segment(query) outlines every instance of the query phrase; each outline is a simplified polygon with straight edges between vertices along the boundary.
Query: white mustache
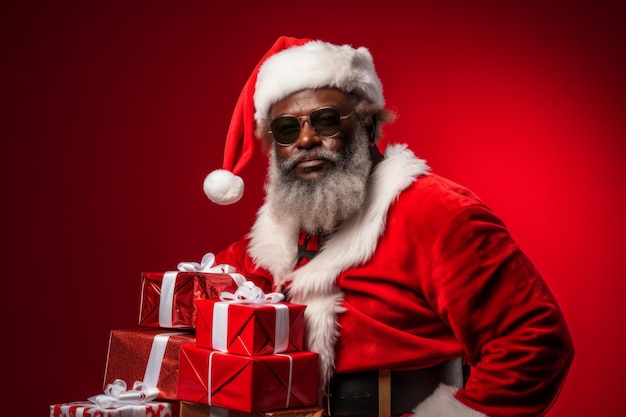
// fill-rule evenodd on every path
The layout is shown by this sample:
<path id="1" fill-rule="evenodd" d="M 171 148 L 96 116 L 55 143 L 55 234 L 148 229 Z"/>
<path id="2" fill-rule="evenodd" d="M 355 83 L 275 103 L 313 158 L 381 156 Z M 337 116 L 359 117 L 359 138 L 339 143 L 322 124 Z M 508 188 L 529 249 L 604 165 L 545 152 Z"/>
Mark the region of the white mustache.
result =
<path id="1" fill-rule="evenodd" d="M 304 150 L 300 151 L 295 155 L 289 157 L 278 161 L 279 165 L 282 170 L 292 170 L 301 162 L 314 159 L 322 159 L 337 163 L 342 160 L 343 157 L 341 153 L 337 151 L 332 151 L 319 148 L 320 149 Z"/>

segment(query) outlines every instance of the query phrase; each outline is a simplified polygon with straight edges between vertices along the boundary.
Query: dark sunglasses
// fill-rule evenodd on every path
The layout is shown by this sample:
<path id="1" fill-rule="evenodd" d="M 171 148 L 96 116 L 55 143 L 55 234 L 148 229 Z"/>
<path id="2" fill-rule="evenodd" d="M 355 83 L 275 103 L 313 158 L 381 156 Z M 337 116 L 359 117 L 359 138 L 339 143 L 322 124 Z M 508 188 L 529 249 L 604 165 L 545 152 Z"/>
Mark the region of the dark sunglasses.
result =
<path id="1" fill-rule="evenodd" d="M 285 115 L 279 116 L 271 121 L 269 132 L 277 143 L 282 146 L 287 146 L 293 144 L 298 140 L 304 121 L 308 121 L 310 125 L 317 134 L 324 138 L 331 138 L 338 134 L 342 126 L 342 121 L 351 115 L 353 111 L 341 117 L 339 110 L 333 107 L 322 107 L 313 111 L 307 116 L 296 117 L 292 115 Z"/>

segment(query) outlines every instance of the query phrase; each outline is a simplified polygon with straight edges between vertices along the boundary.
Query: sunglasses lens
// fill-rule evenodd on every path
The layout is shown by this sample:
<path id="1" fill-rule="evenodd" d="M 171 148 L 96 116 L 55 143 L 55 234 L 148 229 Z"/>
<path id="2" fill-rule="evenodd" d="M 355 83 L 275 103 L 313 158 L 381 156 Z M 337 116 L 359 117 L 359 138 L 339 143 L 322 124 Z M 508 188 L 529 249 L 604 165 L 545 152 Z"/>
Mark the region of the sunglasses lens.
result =
<path id="1" fill-rule="evenodd" d="M 288 145 L 295 142 L 297 140 L 300 133 L 300 122 L 294 116 L 283 116 L 275 119 L 271 122 L 271 130 L 274 140 L 281 145 Z"/>
<path id="2" fill-rule="evenodd" d="M 335 135 L 340 131 L 342 124 L 342 119 L 338 109 L 328 107 L 316 110 L 311 113 L 309 117 L 310 124 L 316 133 L 323 137 L 331 137 Z M 278 144 L 286 146 L 295 143 L 298 139 L 301 129 L 301 123 L 299 119 L 293 116 L 286 115 L 278 117 L 271 122 L 270 127 L 274 139 Z"/>
<path id="3" fill-rule="evenodd" d="M 333 108 L 322 108 L 311 113 L 310 118 L 311 124 L 313 128 L 320 136 L 329 137 L 338 133 L 341 128 L 341 117 L 338 110 Z"/>

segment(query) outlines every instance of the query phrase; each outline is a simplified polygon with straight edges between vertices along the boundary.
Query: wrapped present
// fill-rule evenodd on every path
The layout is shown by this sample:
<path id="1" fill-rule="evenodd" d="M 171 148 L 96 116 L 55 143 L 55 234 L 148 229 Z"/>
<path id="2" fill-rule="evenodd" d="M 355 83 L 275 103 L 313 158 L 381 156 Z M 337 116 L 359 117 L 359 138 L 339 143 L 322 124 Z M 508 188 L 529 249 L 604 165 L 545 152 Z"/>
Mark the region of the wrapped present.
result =
<path id="1" fill-rule="evenodd" d="M 119 329 L 111 331 L 106 364 L 104 386 L 111 383 L 117 379 L 128 381 L 143 381 L 147 386 L 159 388 L 160 392 L 158 398 L 164 400 L 176 400 L 177 382 L 179 370 L 179 349 L 181 344 L 188 343 L 195 343 L 195 335 L 189 332 L 181 331 L 172 332 L 163 329 L 143 328 Z"/>
<path id="2" fill-rule="evenodd" d="M 159 390 L 155 388 L 148 388 L 141 382 L 135 382 L 132 389 L 127 390 L 125 381 L 117 380 L 105 387 L 105 394 L 91 397 L 88 402 L 76 402 L 52 405 L 50 407 L 50 417 L 146 417 L 174 417 L 172 404 L 165 402 L 156 402 L 152 401 L 158 396 Z"/>
<path id="3" fill-rule="evenodd" d="M 315 407 L 296 408 L 254 413 L 246 413 L 222 409 L 215 411 L 216 407 L 212 407 L 204 404 L 191 403 L 182 401 L 180 403 L 180 417 L 267 417 L 323 417 L 323 408 L 315 406 Z"/>
<path id="4" fill-rule="evenodd" d="M 243 356 L 202 348 L 194 344 L 181 345 L 178 391 L 178 398 L 183 401 L 205 404 L 234 411 L 250 413 L 293 408 L 309 407 L 317 404 L 317 398 L 319 374 L 319 358 L 317 353 L 307 351 L 257 356 Z"/>
<path id="5" fill-rule="evenodd" d="M 196 329 L 197 344 L 202 347 L 237 354 L 251 356 L 298 351 L 303 351 L 305 326 L 305 305 L 289 303 L 233 303 L 225 301 L 209 300 L 197 300 L 198 319 Z"/>
<path id="6" fill-rule="evenodd" d="M 218 299 L 222 292 L 234 291 L 246 280 L 242 275 L 235 273 L 234 268 L 228 265 L 214 265 L 215 256 L 208 252 L 203 258 L 200 264 L 195 262 L 182 262 L 178 264 L 178 271 L 156 272 L 146 272 L 142 273 L 141 297 L 139 319 L 139 324 L 145 326 L 165 328 L 194 329 L 196 321 L 196 307 L 193 300 L 202 299 Z"/>

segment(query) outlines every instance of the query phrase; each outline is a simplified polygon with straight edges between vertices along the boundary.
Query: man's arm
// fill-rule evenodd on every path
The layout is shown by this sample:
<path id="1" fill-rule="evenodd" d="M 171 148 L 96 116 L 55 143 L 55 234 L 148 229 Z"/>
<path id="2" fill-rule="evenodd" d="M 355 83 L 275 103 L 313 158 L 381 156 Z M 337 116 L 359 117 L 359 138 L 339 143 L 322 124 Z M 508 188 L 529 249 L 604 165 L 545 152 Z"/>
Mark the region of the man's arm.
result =
<path id="1" fill-rule="evenodd" d="M 466 386 L 454 394 L 460 402 L 491 417 L 510 416 L 542 416 L 551 406 L 559 393 L 573 358 L 573 344 L 564 318 L 556 301 L 536 269 L 515 243 L 500 220 L 484 206 L 476 205 L 462 210 L 454 219 L 445 233 L 438 240 L 431 255 L 431 277 L 425 289 L 425 294 L 442 319 L 448 324 L 460 342 L 472 367 Z"/>

